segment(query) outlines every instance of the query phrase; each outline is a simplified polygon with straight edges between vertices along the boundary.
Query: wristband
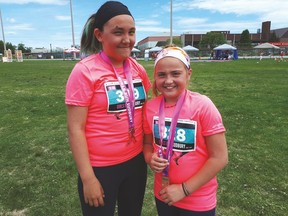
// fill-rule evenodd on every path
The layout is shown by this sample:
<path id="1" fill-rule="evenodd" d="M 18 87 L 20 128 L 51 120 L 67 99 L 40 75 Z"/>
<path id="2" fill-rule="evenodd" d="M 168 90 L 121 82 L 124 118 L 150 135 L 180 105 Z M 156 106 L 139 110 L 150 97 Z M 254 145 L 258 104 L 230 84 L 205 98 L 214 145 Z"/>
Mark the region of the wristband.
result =
<path id="1" fill-rule="evenodd" d="M 182 184 L 182 188 L 185 195 L 186 196 L 190 195 L 190 193 L 187 188 L 184 182 Z"/>

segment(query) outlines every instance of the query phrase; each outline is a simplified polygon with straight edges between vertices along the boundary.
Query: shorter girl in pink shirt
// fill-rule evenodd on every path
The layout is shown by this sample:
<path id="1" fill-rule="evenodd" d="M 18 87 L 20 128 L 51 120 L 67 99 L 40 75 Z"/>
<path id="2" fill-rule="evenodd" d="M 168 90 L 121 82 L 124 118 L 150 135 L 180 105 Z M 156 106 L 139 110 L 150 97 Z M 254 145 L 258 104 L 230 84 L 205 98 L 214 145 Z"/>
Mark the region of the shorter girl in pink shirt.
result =
<path id="1" fill-rule="evenodd" d="M 179 47 L 169 46 L 161 51 L 156 58 L 154 68 L 154 80 L 153 90 L 155 98 L 147 102 L 144 108 L 144 153 L 146 162 L 155 173 L 154 186 L 154 191 L 157 209 L 159 216 L 210 216 L 215 215 L 217 185 L 216 174 L 222 170 L 226 165 L 228 161 L 228 156 L 225 135 L 225 129 L 223 125 L 221 115 L 211 100 L 207 97 L 198 93 L 192 92 L 187 89 L 192 72 L 190 65 L 190 59 L 186 52 Z"/>

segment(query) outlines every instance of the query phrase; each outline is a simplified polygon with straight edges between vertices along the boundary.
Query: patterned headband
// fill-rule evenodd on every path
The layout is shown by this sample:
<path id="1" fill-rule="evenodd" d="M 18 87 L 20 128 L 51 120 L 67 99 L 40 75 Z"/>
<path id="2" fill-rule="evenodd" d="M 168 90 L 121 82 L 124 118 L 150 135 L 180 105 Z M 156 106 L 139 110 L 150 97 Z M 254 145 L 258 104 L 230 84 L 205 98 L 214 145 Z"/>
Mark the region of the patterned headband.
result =
<path id="1" fill-rule="evenodd" d="M 182 48 L 178 47 L 167 47 L 160 51 L 157 56 L 155 61 L 154 66 L 155 67 L 159 60 L 160 60 L 166 57 L 173 57 L 178 59 L 183 62 L 185 66 L 189 69 L 190 69 L 190 57 L 188 55 Z"/>

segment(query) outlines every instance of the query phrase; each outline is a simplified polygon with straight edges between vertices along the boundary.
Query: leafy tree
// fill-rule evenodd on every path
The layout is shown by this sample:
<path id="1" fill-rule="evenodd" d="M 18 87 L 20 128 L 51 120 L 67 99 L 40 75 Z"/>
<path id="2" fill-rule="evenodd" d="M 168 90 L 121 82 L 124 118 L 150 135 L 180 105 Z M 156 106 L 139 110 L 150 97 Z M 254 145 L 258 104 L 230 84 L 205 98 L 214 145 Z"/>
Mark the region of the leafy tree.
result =
<path id="1" fill-rule="evenodd" d="M 251 48 L 251 41 L 250 34 L 248 29 L 244 30 L 241 34 L 240 39 L 238 46 L 242 48 Z"/>
<path id="2" fill-rule="evenodd" d="M 179 47 L 182 47 L 182 42 L 180 38 L 173 38 L 172 43 L 173 44 Z M 170 39 L 169 41 L 168 45 L 170 43 Z"/>
<path id="3" fill-rule="evenodd" d="M 200 47 L 203 48 L 205 48 L 212 49 L 221 44 L 227 43 L 226 42 L 226 40 L 224 36 L 221 32 L 207 32 L 203 37 L 200 43 Z"/>
<path id="4" fill-rule="evenodd" d="M 12 43 L 8 42 L 6 44 L 6 50 L 10 49 L 12 52 L 13 54 L 15 52 L 16 46 L 12 45 Z M 4 54 L 4 42 L 2 41 L 0 41 L 0 52 Z"/>
<path id="5" fill-rule="evenodd" d="M 22 50 L 22 53 L 30 53 L 31 52 L 31 48 L 25 47 L 26 46 L 22 43 L 18 44 L 18 45 L 17 49 L 20 50 Z"/>
<path id="6" fill-rule="evenodd" d="M 172 41 L 172 45 L 173 44 L 179 47 L 182 47 L 182 43 L 180 38 L 177 38 L 173 37 Z M 170 44 L 170 39 L 167 39 L 165 42 L 165 44 L 161 44 L 160 46 L 165 46 Z"/>

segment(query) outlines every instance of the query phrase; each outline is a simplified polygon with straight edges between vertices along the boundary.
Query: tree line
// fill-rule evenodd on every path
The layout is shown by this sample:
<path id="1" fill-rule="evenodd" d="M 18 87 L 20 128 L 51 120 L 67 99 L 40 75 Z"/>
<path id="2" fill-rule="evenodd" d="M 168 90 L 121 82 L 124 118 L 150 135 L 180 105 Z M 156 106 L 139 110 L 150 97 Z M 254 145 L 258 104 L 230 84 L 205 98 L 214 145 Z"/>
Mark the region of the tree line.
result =
<path id="1" fill-rule="evenodd" d="M 31 53 L 31 49 L 33 48 L 29 47 L 26 47 L 25 44 L 21 43 L 20 42 L 17 46 L 12 44 L 13 43 L 7 42 L 5 43 L 6 47 L 6 50 L 10 49 L 13 52 L 11 53 L 15 53 L 15 50 L 21 50 L 23 54 L 24 53 Z M 0 42 L 0 53 L 4 54 L 4 43 L 1 39 Z"/>
<path id="2" fill-rule="evenodd" d="M 212 32 L 208 32 L 204 35 L 203 36 L 201 41 L 199 45 L 199 48 L 205 49 L 209 49 L 211 50 L 219 45 L 226 43 L 228 43 L 227 42 L 223 33 L 219 32 L 215 32 L 211 31 Z M 251 49 L 252 47 L 252 42 L 250 36 L 249 30 L 247 29 L 246 29 L 242 31 L 239 42 L 236 44 L 235 44 L 238 48 L 243 49 Z M 279 42 L 279 37 L 278 39 L 274 31 L 271 34 L 268 42 Z M 173 44 L 175 44 L 179 46 L 183 45 L 181 44 L 181 40 L 173 39 Z M 168 43 L 170 41 L 167 41 L 167 45 Z"/>

